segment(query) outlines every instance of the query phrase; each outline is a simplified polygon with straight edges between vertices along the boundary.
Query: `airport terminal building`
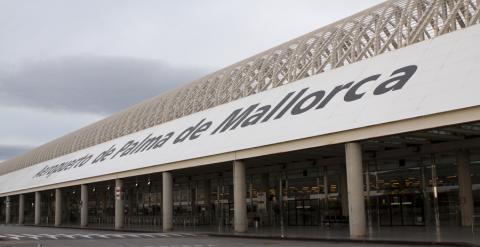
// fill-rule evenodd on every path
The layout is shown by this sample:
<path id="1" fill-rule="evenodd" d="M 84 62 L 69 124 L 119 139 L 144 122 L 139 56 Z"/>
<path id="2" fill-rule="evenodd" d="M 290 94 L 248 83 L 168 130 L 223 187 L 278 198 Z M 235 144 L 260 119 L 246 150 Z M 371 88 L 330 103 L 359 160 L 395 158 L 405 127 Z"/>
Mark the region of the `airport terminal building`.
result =
<path id="1" fill-rule="evenodd" d="M 147 100 L 0 164 L 0 219 L 7 224 L 41 225 L 164 231 L 189 228 L 245 232 L 261 229 L 277 229 L 283 231 L 300 227 L 313 227 L 319 231 L 334 226 L 348 228 L 351 237 L 367 236 L 369 227 L 453 227 L 472 226 L 480 209 L 480 96 L 480 5 L 480 0 L 391 0 L 290 41 L 161 95 Z"/>

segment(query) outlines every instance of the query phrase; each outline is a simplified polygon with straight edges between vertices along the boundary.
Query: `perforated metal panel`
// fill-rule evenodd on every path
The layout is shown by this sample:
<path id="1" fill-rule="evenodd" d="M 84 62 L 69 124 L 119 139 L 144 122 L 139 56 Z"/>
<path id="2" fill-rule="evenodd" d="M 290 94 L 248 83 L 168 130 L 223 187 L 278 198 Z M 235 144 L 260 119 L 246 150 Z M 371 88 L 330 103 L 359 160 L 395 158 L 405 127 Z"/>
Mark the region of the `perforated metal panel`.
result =
<path id="1" fill-rule="evenodd" d="M 250 95 L 277 87 L 294 81 L 396 49 L 479 23 L 479 12 L 480 0 L 399 0 L 389 1 L 332 24 L 319 29 L 197 80 L 162 95 L 150 99 L 39 147 L 19 156 L 6 161 L 0 164 L 0 175 L 98 144 L 150 127 Z"/>

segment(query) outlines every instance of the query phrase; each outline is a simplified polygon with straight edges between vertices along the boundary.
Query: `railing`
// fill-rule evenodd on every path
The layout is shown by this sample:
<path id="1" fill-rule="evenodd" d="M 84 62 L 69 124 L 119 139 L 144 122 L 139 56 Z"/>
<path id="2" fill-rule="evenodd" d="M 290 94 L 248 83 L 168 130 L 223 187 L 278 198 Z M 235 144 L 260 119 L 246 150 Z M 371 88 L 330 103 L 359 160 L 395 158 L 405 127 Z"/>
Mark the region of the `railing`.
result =
<path id="1" fill-rule="evenodd" d="M 13 224 L 17 224 L 19 220 L 18 217 L 18 215 L 13 215 L 12 217 L 11 215 L 10 223 Z"/>
<path id="2" fill-rule="evenodd" d="M 24 219 L 24 223 L 27 224 L 34 224 L 34 215 L 31 215 L 25 214 Z"/>
<path id="3" fill-rule="evenodd" d="M 40 224 L 43 225 L 53 225 L 54 223 L 54 216 L 41 216 L 40 219 Z"/>
<path id="4" fill-rule="evenodd" d="M 93 226 L 99 228 L 112 228 L 114 225 L 114 216 L 89 216 L 88 219 L 88 224 L 89 226 Z"/>
<path id="5" fill-rule="evenodd" d="M 162 229 L 162 217 L 158 215 L 142 215 L 140 216 L 125 216 L 124 221 L 124 228 L 127 229 L 133 229 L 152 230 L 158 230 Z"/>
<path id="6" fill-rule="evenodd" d="M 199 225 L 199 221 L 198 217 L 194 216 L 187 215 L 184 215 L 180 216 L 174 216 L 173 218 L 173 222 L 174 226 L 184 226 L 182 227 L 191 226 L 197 226 Z"/>
<path id="7" fill-rule="evenodd" d="M 472 223 L 471 230 L 472 228 L 472 233 L 474 233 L 474 229 L 478 218 L 479 219 L 480 219 L 480 215 L 472 215 Z"/>
<path id="8" fill-rule="evenodd" d="M 190 215 L 178 215 L 173 217 L 173 222 L 174 226 L 184 226 L 182 227 L 192 226 L 209 225 L 214 223 L 212 219 L 211 219 L 206 215 L 194 215 L 196 216 Z"/>

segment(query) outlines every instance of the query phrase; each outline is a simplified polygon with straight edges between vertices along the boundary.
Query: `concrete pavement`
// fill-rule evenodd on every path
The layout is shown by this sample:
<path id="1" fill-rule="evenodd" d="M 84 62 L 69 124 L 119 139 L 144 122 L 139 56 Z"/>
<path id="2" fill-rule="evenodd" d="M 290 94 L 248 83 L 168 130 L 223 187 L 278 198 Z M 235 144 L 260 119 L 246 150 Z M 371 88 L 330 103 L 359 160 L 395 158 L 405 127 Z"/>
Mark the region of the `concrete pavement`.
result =
<path id="1" fill-rule="evenodd" d="M 146 233 L 111 231 L 105 231 L 81 229 L 53 228 L 49 227 L 8 226 L 2 225 L 0 228 L 0 247 L 12 246 L 27 247 L 54 247 L 58 246 L 75 247 L 95 246 L 110 247 L 212 247 L 223 246 L 234 247 L 277 246 L 311 246 L 338 247 L 361 246 L 374 246 L 378 247 L 385 246 L 402 246 L 400 245 L 365 243 L 333 242 L 306 241 L 284 240 L 251 238 L 223 237 L 181 232 L 165 233 Z"/>

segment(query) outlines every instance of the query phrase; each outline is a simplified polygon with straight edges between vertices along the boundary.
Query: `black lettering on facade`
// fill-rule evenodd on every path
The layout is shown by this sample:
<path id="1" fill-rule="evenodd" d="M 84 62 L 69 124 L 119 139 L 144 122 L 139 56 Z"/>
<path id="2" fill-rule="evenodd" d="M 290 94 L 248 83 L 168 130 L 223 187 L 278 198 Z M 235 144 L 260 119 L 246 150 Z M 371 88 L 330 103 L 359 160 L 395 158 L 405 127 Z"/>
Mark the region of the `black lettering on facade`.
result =
<path id="1" fill-rule="evenodd" d="M 295 96 L 282 110 L 274 119 L 278 119 L 282 117 L 294 104 L 298 101 L 309 88 L 304 88 L 296 95 Z"/>
<path id="2" fill-rule="evenodd" d="M 316 109 L 320 109 L 326 106 L 331 100 L 334 96 L 343 90 L 347 89 L 354 83 L 352 82 L 342 85 L 336 86 L 327 96 L 316 108 Z"/>
<path id="3" fill-rule="evenodd" d="M 411 65 L 396 70 L 389 76 L 393 76 L 396 75 L 400 73 L 404 73 L 402 75 L 391 78 L 377 86 L 377 87 L 374 91 L 374 95 L 380 95 L 390 91 L 393 91 L 401 89 L 417 70 L 417 66 L 415 65 Z"/>
<path id="4" fill-rule="evenodd" d="M 173 144 L 176 144 L 182 142 L 188 138 L 189 138 L 192 133 L 196 131 L 195 130 L 207 119 L 204 118 L 198 123 L 194 126 L 192 126 L 186 129 L 177 136 L 178 137 L 174 140 Z"/>
<path id="5" fill-rule="evenodd" d="M 364 79 L 354 84 L 347 92 L 344 97 L 345 102 L 349 102 L 360 99 L 361 98 L 365 95 L 365 92 L 361 93 L 358 93 L 358 89 L 363 85 L 368 82 L 372 81 L 376 81 L 381 75 L 380 74 L 376 74 L 376 75 L 371 76 Z"/>
<path id="6" fill-rule="evenodd" d="M 123 154 L 134 142 L 135 141 L 131 140 L 127 142 L 123 147 L 119 149 L 117 153 L 110 158 L 111 159 L 113 159 L 118 155 L 122 153 Z M 121 154 L 120 156 L 122 156 Z"/>
<path id="7" fill-rule="evenodd" d="M 205 123 L 204 123 L 201 125 L 190 135 L 189 140 L 193 140 L 198 138 L 204 131 L 208 130 L 212 124 L 212 121 L 210 121 Z"/>
<path id="8" fill-rule="evenodd" d="M 376 81 L 382 76 L 379 74 L 375 74 L 355 83 L 353 81 L 343 85 L 338 85 L 331 90 L 328 94 L 325 90 L 319 90 L 314 92 L 308 93 L 309 88 L 304 88 L 298 91 L 288 92 L 282 100 L 275 105 L 266 105 L 260 106 L 260 103 L 254 104 L 247 107 L 236 109 L 211 133 L 211 135 L 229 130 L 235 130 L 238 126 L 245 127 L 255 125 L 260 122 L 268 122 L 273 116 L 275 120 L 281 118 L 288 112 L 292 115 L 298 115 L 306 112 L 314 108 L 319 109 L 324 108 L 327 104 L 333 100 L 335 96 L 344 91 L 343 98 L 345 102 L 350 102 L 358 100 L 364 97 L 368 93 L 364 90 L 368 87 L 361 88 L 367 83 Z M 123 145 L 119 150 L 113 145 L 107 150 L 99 154 L 91 163 L 92 164 L 104 161 L 109 157 L 112 159 L 150 150 L 160 148 L 170 140 L 176 133 L 172 131 L 165 135 L 152 136 L 153 132 L 140 141 L 130 140 Z M 373 95 L 380 95 L 388 92 L 402 89 L 415 73 L 418 69 L 416 65 L 409 65 L 394 71 L 387 80 L 376 86 L 373 91 Z M 94 156 L 90 154 L 86 155 L 77 159 L 65 161 L 61 163 L 44 166 L 41 170 L 34 175 L 34 178 L 44 176 L 48 177 L 55 173 L 83 166 L 89 162 Z M 212 121 L 207 122 L 205 117 L 200 122 L 186 129 L 174 140 L 173 144 L 179 143 L 187 140 L 194 140 L 198 138 L 213 125 Z"/>
<path id="9" fill-rule="evenodd" d="M 274 108 L 262 121 L 263 122 L 265 122 L 269 120 L 288 100 L 295 92 L 291 92 L 287 94 Z"/>
<path id="10" fill-rule="evenodd" d="M 162 147 L 174 134 L 174 132 L 169 132 L 171 133 L 166 134 L 164 138 L 160 139 L 158 142 L 153 145 L 153 149 L 156 149 Z"/>
<path id="11" fill-rule="evenodd" d="M 291 112 L 292 115 L 297 115 L 305 112 L 309 110 L 320 102 L 323 98 L 325 94 L 325 91 L 321 90 L 319 90 L 308 95 L 299 101 L 294 107 Z M 310 100 L 310 99 L 314 98 L 305 106 L 304 104 Z"/>
<path id="12" fill-rule="evenodd" d="M 254 125 L 270 110 L 271 106 L 272 105 L 266 105 L 257 109 L 255 113 L 251 116 L 248 117 L 241 125 L 242 128 L 250 125 Z"/>
<path id="13" fill-rule="evenodd" d="M 147 141 L 152 135 L 152 133 L 150 133 L 147 137 L 142 140 L 139 144 L 132 152 L 132 153 L 136 153 L 144 146 Z"/>
<path id="14" fill-rule="evenodd" d="M 158 135 L 160 136 L 149 138 L 143 145 L 143 147 L 139 147 L 141 148 L 136 152 L 143 152 L 143 151 L 152 149 L 155 145 L 156 143 L 162 139 L 163 135 Z"/>
<path id="15" fill-rule="evenodd" d="M 243 108 L 238 109 L 231 113 L 211 134 L 212 135 L 217 133 L 218 131 L 223 132 L 227 130 L 228 129 L 232 130 L 239 126 L 248 116 L 259 104 L 258 103 L 248 107 L 245 111 L 242 112 Z"/>

